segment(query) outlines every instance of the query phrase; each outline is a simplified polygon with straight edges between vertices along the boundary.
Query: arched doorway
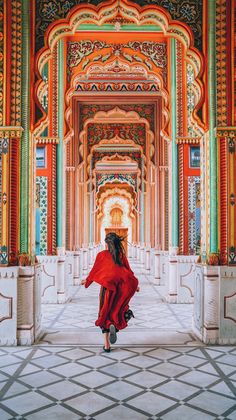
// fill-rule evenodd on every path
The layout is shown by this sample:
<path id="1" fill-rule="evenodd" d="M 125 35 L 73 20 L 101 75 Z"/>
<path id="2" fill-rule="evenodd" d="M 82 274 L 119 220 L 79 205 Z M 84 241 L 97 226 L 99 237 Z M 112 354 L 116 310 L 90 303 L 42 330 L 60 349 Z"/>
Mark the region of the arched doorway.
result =
<path id="1" fill-rule="evenodd" d="M 37 179 L 43 203 L 43 191 L 47 189 L 47 199 L 51 204 L 43 220 L 48 229 L 42 240 L 45 252 L 63 254 L 83 250 L 82 272 L 85 273 L 93 254 L 92 249 L 99 244 L 109 226 L 104 224 L 104 209 L 110 200 L 117 206 L 116 197 L 121 201 L 126 199 L 129 216 L 128 236 L 133 242 L 132 253 L 139 257 L 143 265 L 150 257 L 152 262 L 149 269 L 155 270 L 155 279 L 168 282 L 168 298 L 170 302 L 193 302 L 193 267 L 199 251 L 200 217 L 199 197 L 200 169 L 199 159 L 200 139 L 203 134 L 202 124 L 196 112 L 202 99 L 201 83 L 198 78 L 202 68 L 201 56 L 192 46 L 192 37 L 186 25 L 171 22 L 163 9 L 156 7 L 150 17 L 150 9 L 144 9 L 144 16 L 126 1 L 122 2 L 112 1 L 111 8 L 104 6 L 99 9 L 100 16 L 106 16 L 100 22 L 94 10 L 84 19 L 83 8 L 79 6 L 69 13 L 67 21 L 54 25 L 48 30 L 46 47 L 38 56 L 39 81 L 36 87 L 36 93 L 43 109 L 43 116 L 35 129 L 38 163 L 44 147 L 51 164 L 38 170 Z M 185 261 L 179 261 L 181 269 L 177 272 L 177 254 L 188 256 Z M 93 31 L 88 34 L 86 25 L 92 25 Z M 126 198 L 120 193 L 123 189 L 126 193 Z M 118 191 L 113 197 L 115 187 Z"/>

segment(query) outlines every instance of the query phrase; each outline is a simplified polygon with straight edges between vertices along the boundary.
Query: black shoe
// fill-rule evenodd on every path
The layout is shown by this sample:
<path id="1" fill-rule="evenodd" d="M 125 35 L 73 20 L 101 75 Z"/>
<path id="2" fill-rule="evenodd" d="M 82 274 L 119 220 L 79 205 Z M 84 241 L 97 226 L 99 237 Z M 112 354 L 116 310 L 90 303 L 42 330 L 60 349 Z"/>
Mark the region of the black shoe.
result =
<path id="1" fill-rule="evenodd" d="M 110 333 L 110 343 L 113 344 L 117 341 L 117 337 L 116 330 L 115 326 L 112 324 L 111 324 L 109 329 Z"/>
<path id="2" fill-rule="evenodd" d="M 105 352 L 109 353 L 111 350 L 110 346 L 109 348 L 105 348 L 105 346 L 103 346 L 103 348 L 104 352 Z"/>

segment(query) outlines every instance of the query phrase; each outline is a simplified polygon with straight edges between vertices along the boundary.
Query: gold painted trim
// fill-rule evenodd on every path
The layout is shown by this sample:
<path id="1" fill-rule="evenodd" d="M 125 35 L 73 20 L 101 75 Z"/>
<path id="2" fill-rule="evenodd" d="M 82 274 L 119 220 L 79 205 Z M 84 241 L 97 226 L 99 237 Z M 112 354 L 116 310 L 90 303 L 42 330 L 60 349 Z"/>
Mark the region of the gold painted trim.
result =
<path id="1" fill-rule="evenodd" d="M 57 137 L 37 137 L 39 138 L 35 138 L 36 145 L 37 144 L 59 144 L 59 138 Z"/>
<path id="2" fill-rule="evenodd" d="M 3 126 L 1 127 L 0 128 L 0 137 L 3 138 L 21 138 L 23 130 L 23 128 L 22 127 L 12 126 Z"/>
<path id="3" fill-rule="evenodd" d="M 176 139 L 176 143 L 179 144 L 200 144 L 200 139 L 199 137 L 195 138 L 185 137 L 179 137 L 177 138 Z"/>
<path id="4" fill-rule="evenodd" d="M 217 127 L 216 134 L 217 137 L 236 137 L 236 126 L 232 126 L 228 127 Z"/>

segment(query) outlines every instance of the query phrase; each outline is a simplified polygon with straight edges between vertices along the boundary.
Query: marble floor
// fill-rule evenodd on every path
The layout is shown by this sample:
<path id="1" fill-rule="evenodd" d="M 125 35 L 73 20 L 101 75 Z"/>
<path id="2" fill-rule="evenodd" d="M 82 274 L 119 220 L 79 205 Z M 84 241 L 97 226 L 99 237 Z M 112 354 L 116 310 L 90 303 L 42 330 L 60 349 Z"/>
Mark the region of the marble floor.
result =
<path id="1" fill-rule="evenodd" d="M 140 266 L 134 263 L 133 267 L 140 280 L 141 291 L 136 295 L 131 304 L 135 317 L 126 332 L 120 332 L 117 344 L 113 346 L 111 353 L 103 353 L 101 345 L 101 333 L 93 326 L 96 318 L 98 289 L 95 284 L 87 290 L 79 287 L 71 289 L 71 299 L 66 305 L 43 305 L 43 335 L 36 345 L 29 347 L 0 347 L 0 419 L 45 419 L 130 420 L 148 419 L 173 420 L 200 420 L 215 419 L 236 420 L 236 347 L 228 346 L 204 346 L 196 340 L 191 331 L 192 305 L 170 305 L 165 302 L 165 286 L 153 286 L 151 277 L 141 270 Z"/>
<path id="2" fill-rule="evenodd" d="M 130 305 L 136 317 L 129 322 L 129 328 L 119 333 L 118 345 L 140 345 L 144 346 L 153 345 L 171 345 L 176 344 L 181 345 L 194 344 L 199 343 L 191 332 L 193 304 L 169 304 L 166 302 L 167 290 L 164 285 L 158 286 L 153 282 L 153 277 L 144 270 L 137 262 L 130 263 L 140 282 L 140 292 L 135 294 Z M 70 294 L 71 297 L 67 303 L 63 305 L 43 305 L 43 334 L 39 343 L 42 344 L 57 344 L 97 345 L 101 343 L 101 337 L 100 330 L 94 326 L 94 322 L 97 318 L 99 286 L 94 283 L 87 289 L 81 286 L 71 287 Z"/>

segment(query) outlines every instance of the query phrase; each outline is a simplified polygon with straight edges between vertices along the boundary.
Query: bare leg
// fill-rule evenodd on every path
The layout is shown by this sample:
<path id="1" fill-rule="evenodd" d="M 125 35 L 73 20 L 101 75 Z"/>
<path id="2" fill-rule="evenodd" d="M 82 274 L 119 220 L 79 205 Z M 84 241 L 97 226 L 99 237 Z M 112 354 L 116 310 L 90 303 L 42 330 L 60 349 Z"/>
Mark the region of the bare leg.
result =
<path id="1" fill-rule="evenodd" d="M 104 345 L 105 349 L 106 349 L 110 348 L 109 333 L 107 332 L 103 334 L 104 338 Z"/>

